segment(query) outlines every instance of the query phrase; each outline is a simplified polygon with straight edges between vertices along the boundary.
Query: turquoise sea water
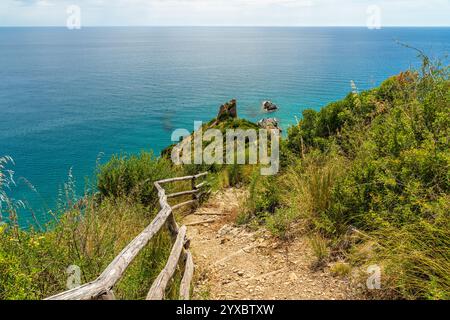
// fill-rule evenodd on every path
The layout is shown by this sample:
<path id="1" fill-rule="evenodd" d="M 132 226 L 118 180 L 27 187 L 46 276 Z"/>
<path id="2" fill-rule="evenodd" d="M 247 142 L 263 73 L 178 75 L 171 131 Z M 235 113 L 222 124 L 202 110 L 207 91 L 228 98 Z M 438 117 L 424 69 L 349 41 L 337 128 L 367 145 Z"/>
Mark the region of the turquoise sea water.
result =
<path id="1" fill-rule="evenodd" d="M 84 176 L 92 175 L 99 153 L 103 163 L 114 153 L 124 152 L 131 153 L 152 149 L 158 152 L 170 143 L 171 131 L 177 128 L 193 129 L 193 120 L 207 121 L 216 115 L 219 105 L 232 98 L 237 98 L 239 116 L 256 120 L 265 116 L 260 109 L 260 102 L 269 98 L 281 107 L 275 116 L 281 119 L 283 128 L 293 123 L 305 108 L 319 108 L 331 101 L 344 97 L 350 89 L 350 80 L 354 81 L 360 90 L 378 85 L 385 78 L 418 63 L 415 52 L 399 46 L 396 40 L 418 47 L 433 57 L 444 57 L 450 50 L 450 28 L 387 28 L 379 30 L 370 30 L 363 28 L 88 28 L 72 31 L 62 28 L 0 28 L 0 155 L 11 155 L 16 161 L 15 171 L 19 186 L 12 191 L 14 198 L 27 200 L 41 220 L 45 210 L 54 207 L 59 188 L 66 180 L 71 166 L 80 193 L 84 192 Z M 35 186 L 40 195 L 33 193 L 19 177 L 25 177 Z M 30 219 L 24 212 L 21 223 Z"/>

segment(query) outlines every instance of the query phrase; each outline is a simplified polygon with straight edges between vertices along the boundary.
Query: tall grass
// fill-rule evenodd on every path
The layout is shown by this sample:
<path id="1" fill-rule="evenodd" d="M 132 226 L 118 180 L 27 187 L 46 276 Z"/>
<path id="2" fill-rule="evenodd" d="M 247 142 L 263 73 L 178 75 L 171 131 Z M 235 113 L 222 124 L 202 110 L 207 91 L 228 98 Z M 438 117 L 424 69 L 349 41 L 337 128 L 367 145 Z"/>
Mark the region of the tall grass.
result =
<path id="1" fill-rule="evenodd" d="M 288 167 L 285 171 L 278 179 L 277 183 L 280 188 L 280 192 L 281 204 L 296 212 L 297 220 L 301 219 L 306 226 L 311 230 L 318 230 L 323 233 L 333 234 L 344 228 L 345 219 L 331 214 L 329 210 L 332 203 L 332 196 L 333 188 L 337 181 L 338 177 L 345 173 L 345 169 L 347 165 L 344 158 L 334 152 L 328 155 L 322 155 L 314 153 L 309 154 L 303 159 Z"/>
<path id="2" fill-rule="evenodd" d="M 329 256 L 329 249 L 327 241 L 327 239 L 322 236 L 318 233 L 314 233 L 309 236 L 309 242 L 312 249 L 312 251 L 315 256 L 317 260 L 314 262 L 313 267 L 317 267 L 317 268 L 321 267 L 325 264 L 326 260 Z"/>
<path id="3" fill-rule="evenodd" d="M 410 298 L 447 299 L 450 295 L 450 242 L 449 174 L 450 162 L 450 98 L 449 67 L 432 65 L 427 58 L 421 71 L 408 71 L 387 80 L 378 88 L 359 93 L 355 90 L 343 100 L 331 104 L 318 111 L 306 110 L 302 120 L 289 131 L 285 159 L 291 159 L 279 180 L 282 187 L 280 204 L 298 212 L 298 216 L 304 219 L 312 230 L 330 239 L 330 253 L 344 249 L 357 268 L 369 263 L 383 266 L 384 290 L 397 297 Z M 349 234 L 356 231 L 365 237 L 349 241 Z M 317 252 L 324 252 L 321 247 L 313 244 Z M 291 161 L 297 155 L 298 161 Z"/>
<path id="4" fill-rule="evenodd" d="M 57 208 L 51 213 L 58 218 L 43 226 L 44 231 L 37 231 L 32 228 L 26 231 L 19 228 L 16 220 L 9 219 L 6 224 L 0 225 L 0 299 L 41 299 L 66 290 L 68 277 L 67 268 L 74 265 L 81 269 L 81 284 L 96 279 L 118 253 L 152 221 L 159 210 L 154 192 L 150 189 L 154 180 L 177 174 L 177 170 L 163 159 L 157 159 L 147 153 L 136 157 L 126 158 L 113 157 L 112 162 L 100 167 L 98 173 L 98 181 L 101 188 L 101 197 L 87 193 L 80 201 L 75 195 L 75 182 L 69 173 L 68 183 L 64 184 Z M 114 290 L 117 297 L 123 299 L 144 299 L 151 284 L 167 261 L 172 245 L 168 232 L 163 229 L 136 258 Z M 174 281 L 167 293 L 167 298 L 177 299 L 178 282 Z M 1 181 L 3 187 L 13 179 L 2 172 Z M 6 192 L 2 191 L 2 203 L 11 204 Z M 2 168 L 9 158 L 1 161 Z"/>
<path id="5" fill-rule="evenodd" d="M 384 228 L 374 233 L 379 244 L 375 253 L 375 259 L 385 270 L 384 289 L 397 295 L 410 299 L 420 297 L 428 299 L 441 299 L 446 300 L 450 299 L 450 224 L 447 210 L 447 217 L 441 223 L 436 225 L 425 220 L 412 224 L 407 225 L 400 229 L 389 227 Z"/>
<path id="6" fill-rule="evenodd" d="M 14 160 L 9 156 L 4 156 L 0 158 L 0 223 L 2 223 L 3 218 L 7 217 L 6 218 L 13 223 L 17 222 L 17 210 L 26 206 L 23 201 L 12 198 L 8 193 L 16 184 L 14 177 L 14 171 L 8 167 L 14 165 Z"/>
<path id="7" fill-rule="evenodd" d="M 31 230 L 14 233 L 12 228 L 4 226 L 0 233 L 0 299 L 39 299 L 66 290 L 67 275 L 65 270 L 71 265 L 79 266 L 81 270 L 82 283 L 94 280 L 123 248 L 148 225 L 154 216 L 155 212 L 151 212 L 146 208 L 125 198 L 110 199 L 98 204 L 92 200 L 88 200 L 87 205 L 83 210 L 75 209 L 65 213 L 57 224 L 49 227 L 47 232 L 42 233 Z M 167 233 L 163 232 L 155 238 L 135 260 L 116 290 L 116 295 L 122 298 L 131 299 L 144 298 L 149 288 L 149 282 L 156 278 L 157 274 L 163 267 L 170 251 L 171 240 Z"/>

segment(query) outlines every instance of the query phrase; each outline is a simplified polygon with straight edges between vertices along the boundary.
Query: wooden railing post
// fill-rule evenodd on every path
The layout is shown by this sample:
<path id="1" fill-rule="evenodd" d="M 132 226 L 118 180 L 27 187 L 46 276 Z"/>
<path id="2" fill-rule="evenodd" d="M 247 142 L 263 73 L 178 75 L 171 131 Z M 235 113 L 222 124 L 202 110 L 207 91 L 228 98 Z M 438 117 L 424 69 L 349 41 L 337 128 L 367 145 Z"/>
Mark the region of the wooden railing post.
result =
<path id="1" fill-rule="evenodd" d="M 193 277 L 194 269 L 194 265 L 191 253 L 188 250 L 186 255 L 185 262 L 185 271 L 183 277 L 181 281 L 179 292 L 181 301 L 182 300 L 189 300 L 190 298 L 190 285 Z"/>
<path id="2" fill-rule="evenodd" d="M 164 268 L 153 283 L 149 291 L 147 296 L 147 300 L 160 300 L 164 298 L 165 291 L 169 281 L 175 273 L 180 257 L 182 254 L 185 242 L 186 231 L 186 227 L 184 226 L 180 228 L 179 233 L 173 246 L 169 257 L 165 267 Z"/>
<path id="3" fill-rule="evenodd" d="M 191 181 L 191 189 L 196 192 L 192 194 L 192 200 L 197 200 L 197 194 L 196 194 L 198 191 L 196 185 L 196 178 L 194 175 Z M 192 210 L 193 212 L 197 206 L 198 202 L 194 202 Z"/>
<path id="4" fill-rule="evenodd" d="M 171 235 L 173 242 L 177 238 L 179 231 L 179 227 L 175 219 L 173 212 L 171 212 L 171 213 L 167 220 L 167 226 Z"/>

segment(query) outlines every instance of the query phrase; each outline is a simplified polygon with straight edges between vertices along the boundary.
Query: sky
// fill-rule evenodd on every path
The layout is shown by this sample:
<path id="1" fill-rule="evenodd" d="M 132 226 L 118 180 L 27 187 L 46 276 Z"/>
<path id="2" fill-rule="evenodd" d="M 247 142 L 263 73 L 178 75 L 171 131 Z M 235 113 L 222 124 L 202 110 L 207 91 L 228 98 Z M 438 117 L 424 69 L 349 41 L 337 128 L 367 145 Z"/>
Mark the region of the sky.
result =
<path id="1" fill-rule="evenodd" d="M 450 0 L 259 0 L 0 0 L 0 26 L 66 26 L 68 19 L 75 13 L 67 9 L 74 5 L 81 10 L 78 16 L 82 26 L 366 26 L 374 21 L 382 27 L 386 26 L 450 26 Z"/>

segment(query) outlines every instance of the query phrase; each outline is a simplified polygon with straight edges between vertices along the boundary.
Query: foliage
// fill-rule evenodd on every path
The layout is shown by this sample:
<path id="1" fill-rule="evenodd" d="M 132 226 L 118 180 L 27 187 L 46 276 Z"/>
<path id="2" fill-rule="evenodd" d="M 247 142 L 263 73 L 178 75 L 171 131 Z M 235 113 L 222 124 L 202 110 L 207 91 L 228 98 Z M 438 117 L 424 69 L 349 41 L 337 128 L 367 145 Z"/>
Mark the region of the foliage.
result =
<path id="1" fill-rule="evenodd" d="M 9 198 L 8 191 L 14 184 L 13 172 L 5 167 L 13 161 L 7 157 L 0 158 L 0 209 L 7 222 L 0 225 L 0 299 L 39 299 L 64 290 L 67 278 L 66 270 L 69 265 L 78 265 L 82 271 L 82 283 L 95 279 L 125 245 L 147 226 L 155 214 L 158 207 L 156 192 L 152 183 L 159 179 L 208 170 L 213 173 L 209 182 L 217 189 L 248 184 L 249 193 L 244 212 L 238 217 L 241 223 L 252 221 L 265 224 L 272 233 L 284 240 L 291 239 L 296 231 L 294 226 L 301 222 L 310 231 L 310 243 L 319 266 L 330 260 L 336 250 L 345 250 L 355 267 L 376 263 L 384 268 L 382 288 L 398 297 L 428 299 L 449 299 L 450 295 L 450 213 L 450 91 L 449 68 L 423 57 L 425 62 L 419 71 L 407 71 L 386 80 L 377 88 L 360 92 L 352 82 L 352 91 L 343 100 L 334 102 L 318 111 L 306 110 L 298 124 L 288 129 L 288 138 L 281 143 L 282 173 L 277 176 L 261 176 L 258 166 L 208 165 L 173 166 L 167 157 L 170 147 L 161 159 L 144 152 L 132 156 L 118 155 L 100 167 L 97 174 L 97 185 L 100 196 L 86 195 L 81 206 L 75 204 L 80 200 L 73 197 L 74 183 L 70 178 L 61 195 L 67 201 L 51 214 L 59 219 L 46 227 L 44 232 L 20 230 L 17 225 L 17 208 L 22 203 Z M 171 241 L 164 231 L 156 237 L 137 258 L 115 290 L 120 298 L 139 299 L 144 297 L 151 282 L 162 268 L 170 251 Z M 245 120 L 228 118 L 221 122 L 214 120 L 203 128 L 213 125 L 224 132 L 228 128 L 255 129 L 257 125 Z M 332 269 L 337 274 L 348 274 L 351 267 L 343 262 Z M 174 281 L 168 293 L 169 298 L 175 298 L 178 281 Z"/>
<path id="2" fill-rule="evenodd" d="M 142 204 L 153 207 L 157 207 L 157 193 L 152 182 L 176 175 L 176 171 L 169 159 L 162 157 L 157 159 L 152 153 L 142 152 L 138 155 L 125 156 L 123 155 L 115 155 L 105 164 L 99 167 L 97 178 L 97 184 L 99 192 L 105 197 L 119 197 L 123 196 L 132 197 Z"/>
<path id="3" fill-rule="evenodd" d="M 26 206 L 24 204 L 21 200 L 12 199 L 8 193 L 11 188 L 15 187 L 16 183 L 14 177 L 14 171 L 8 168 L 8 165 L 14 165 L 13 159 L 9 156 L 5 156 L 0 158 L 0 224 L 6 215 L 9 221 L 16 222 L 17 218 L 17 210 Z"/>
<path id="4" fill-rule="evenodd" d="M 327 244 L 327 240 L 321 235 L 319 233 L 315 233 L 315 234 L 310 235 L 309 240 L 311 247 L 316 258 L 317 259 L 316 264 L 317 267 L 322 266 L 326 259 L 328 258 L 329 254 L 329 249 Z"/>
<path id="5" fill-rule="evenodd" d="M 293 230 L 294 223 L 295 223 L 298 216 L 294 210 L 290 208 L 278 208 L 274 213 L 267 216 L 265 222 L 269 231 L 273 234 L 279 238 L 283 240 L 289 240 L 294 237 Z"/>
<path id="6" fill-rule="evenodd" d="M 82 283 L 94 280 L 124 247 L 148 225 L 155 213 L 127 198 L 107 198 L 100 204 L 93 200 L 89 200 L 85 209 L 74 209 L 63 214 L 59 222 L 49 225 L 47 232 L 38 232 L 34 230 L 20 230 L 16 232 L 14 227 L 5 224 L 1 227 L 0 238 L 0 299 L 40 299 L 66 290 L 67 275 L 66 270 L 71 265 L 75 265 L 81 268 Z M 115 290 L 117 297 L 132 299 L 141 299 L 145 297 L 150 285 L 164 265 L 169 254 L 171 245 L 170 237 L 164 232 L 156 237 L 136 258 Z"/>
<path id="7" fill-rule="evenodd" d="M 82 200 L 75 197 L 75 182 L 70 172 L 68 180 L 60 194 L 56 211 L 50 213 L 55 219 L 38 231 L 33 229 L 23 230 L 18 227 L 17 220 L 8 219 L 7 223 L 0 224 L 0 299 L 40 299 L 66 290 L 67 268 L 74 265 L 81 269 L 81 284 L 96 279 L 119 252 L 151 222 L 158 210 L 156 193 L 151 189 L 155 180 L 176 174 L 170 162 L 164 159 L 157 159 L 148 153 L 142 153 L 138 156 L 124 157 L 115 156 L 99 169 L 98 182 L 102 197 L 87 194 Z M 115 293 L 118 298 L 131 299 L 144 299 L 151 284 L 165 264 L 172 246 L 171 239 L 166 231 L 161 231 L 139 254 L 127 270 L 123 278 L 116 286 Z M 178 280 L 168 289 L 167 298 L 177 298 Z M 5 186 L 5 181 L 4 177 L 1 184 Z M 4 202 L 10 204 L 11 199 Z"/>
<path id="8" fill-rule="evenodd" d="M 273 214 L 276 210 L 279 205 L 279 189 L 276 183 L 276 178 L 273 176 L 261 176 L 259 171 L 255 170 L 252 175 L 250 179 L 249 188 L 249 197 L 246 206 L 247 211 L 252 215 L 258 217 L 263 217 L 267 214 Z"/>
<path id="9" fill-rule="evenodd" d="M 385 81 L 377 88 L 359 93 L 355 89 L 342 101 L 334 102 L 318 111 L 306 110 L 301 121 L 289 129 L 284 158 L 288 159 L 283 175 L 278 178 L 281 184 L 284 180 L 281 205 L 294 209 L 309 222 L 311 228 L 331 239 L 331 244 L 341 243 L 348 235 L 349 230 L 360 230 L 378 244 L 371 249 L 370 261 L 384 266 L 387 289 L 405 298 L 419 298 L 442 299 L 448 298 L 450 293 L 450 280 L 448 274 L 450 267 L 449 239 L 450 221 L 448 201 L 450 189 L 450 95 L 449 68 L 425 59 L 421 70 L 404 72 Z M 367 239 L 362 239 L 361 247 Z M 295 157 L 300 160 L 291 161 Z"/>

